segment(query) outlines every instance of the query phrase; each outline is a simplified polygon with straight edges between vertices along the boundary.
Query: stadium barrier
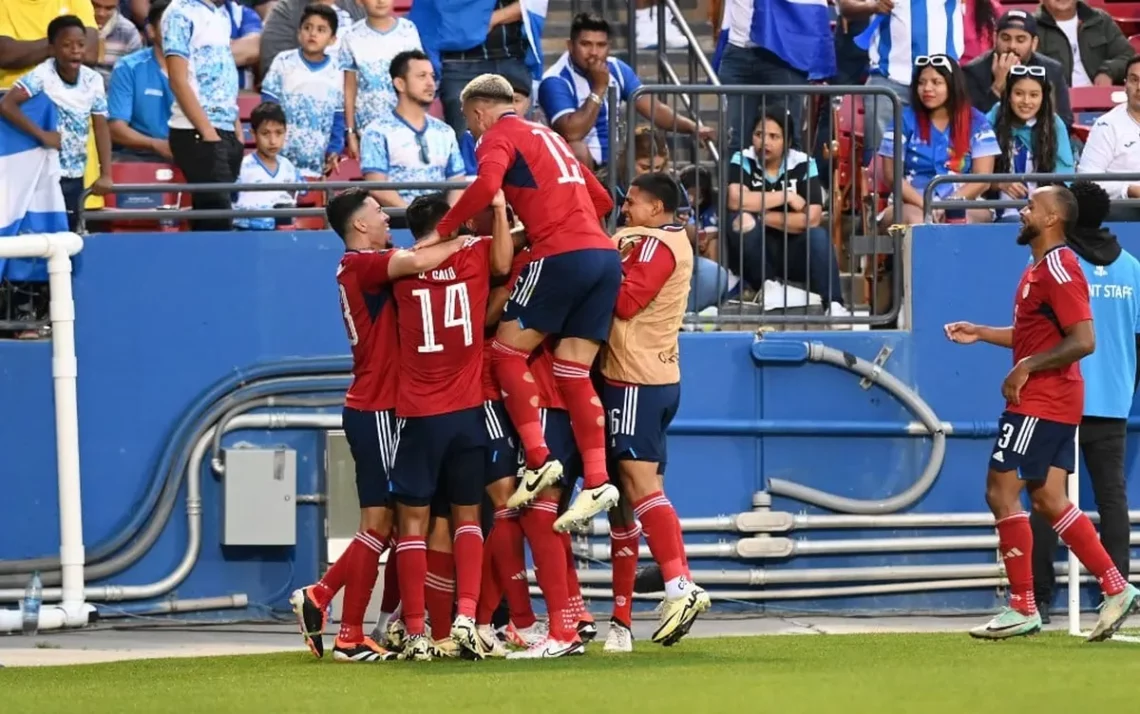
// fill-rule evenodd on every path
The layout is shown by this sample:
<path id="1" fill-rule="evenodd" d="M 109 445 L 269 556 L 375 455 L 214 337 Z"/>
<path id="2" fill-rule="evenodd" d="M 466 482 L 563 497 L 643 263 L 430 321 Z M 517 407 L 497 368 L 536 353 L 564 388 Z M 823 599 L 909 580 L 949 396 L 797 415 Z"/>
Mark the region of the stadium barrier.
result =
<path id="1" fill-rule="evenodd" d="M 1080 180 L 1096 182 L 1109 181 L 1115 182 L 1130 181 L 1140 182 L 1140 172 L 1125 173 L 1076 173 L 966 174 L 940 175 L 933 178 L 923 191 L 923 214 L 925 223 L 932 223 L 935 210 L 960 209 L 977 209 L 1020 208 L 1028 202 L 1024 199 L 978 199 L 969 201 L 949 199 L 935 199 L 934 192 L 939 186 L 948 184 L 1007 183 L 1015 182 L 1025 184 L 1069 183 Z M 1128 198 L 1129 199 L 1113 198 L 1111 202 L 1113 206 L 1122 206 L 1140 208 L 1140 199 Z"/>
<path id="2" fill-rule="evenodd" d="M 794 234 L 785 220 L 779 229 L 763 228 L 762 249 L 774 248 L 782 260 L 755 259 L 745 237 L 729 238 L 744 233 L 756 238 L 758 228 L 737 231 L 738 213 L 729 209 L 727 186 L 742 183 L 744 168 L 714 155 L 712 167 L 717 223 L 716 256 L 757 291 L 753 299 L 744 299 L 729 292 L 717 295 L 715 314 L 688 315 L 685 322 L 706 325 L 790 326 L 823 327 L 864 325 L 882 327 L 895 326 L 902 307 L 902 269 L 890 270 L 893 256 L 901 253 L 903 233 L 893 232 L 881 237 L 877 218 L 890 204 L 894 223 L 901 223 L 901 200 L 888 201 L 889 196 L 901 196 L 903 178 L 902 155 L 893 156 L 893 185 L 881 186 L 877 163 L 865 170 L 861 167 L 857 147 L 860 132 L 852 130 L 849 136 L 821 142 L 812 117 L 799 127 L 788 114 L 784 124 L 785 149 L 798 147 L 810 157 L 819 152 L 827 155 L 826 173 L 817 167 L 816 174 L 823 188 L 823 213 L 819 225 Z M 728 96 L 755 97 L 759 103 L 758 117 L 770 109 L 787 108 L 786 100 L 768 101 L 773 97 L 826 100 L 814 102 L 821 113 L 833 114 L 831 124 L 857 128 L 862 122 L 856 102 L 846 102 L 847 122 L 842 121 L 841 98 L 885 97 L 890 101 L 896 123 L 901 122 L 902 104 L 896 92 L 884 87 L 804 85 L 766 86 L 676 84 L 644 85 L 633 92 L 626 106 L 625 127 L 633 128 L 638 120 L 636 102 L 642 96 L 671 98 L 675 115 L 678 99 L 697 107 L 700 97 L 716 96 L 716 123 L 725 137 L 728 124 L 741 127 L 743 136 L 750 136 L 755 116 L 746 116 L 743 100 L 738 116 L 728 116 Z M 830 223 L 833 243 L 840 243 L 839 273 L 852 276 L 836 285 L 829 265 L 821 266 L 804 247 L 805 235 L 826 231 Z M 858 273 L 862 273 L 869 314 L 831 315 L 825 303 L 813 308 L 812 294 L 844 295 L 849 306 L 860 302 Z M 627 183 L 635 173 L 634 131 L 628 131 L 621 176 Z M 882 296 L 877 288 L 881 277 L 889 273 L 889 292 Z M 802 266 L 789 259 L 789 248 L 805 253 Z M 796 185 L 785 181 L 783 204 Z M 674 130 L 671 140 L 674 152 L 681 135 Z M 822 285 L 811 276 L 821 272 L 827 276 Z M 788 283 L 795 283 L 812 291 L 798 291 Z M 853 194 L 843 189 L 855 183 Z M 701 201 L 699 194 L 695 200 L 697 212 Z"/>

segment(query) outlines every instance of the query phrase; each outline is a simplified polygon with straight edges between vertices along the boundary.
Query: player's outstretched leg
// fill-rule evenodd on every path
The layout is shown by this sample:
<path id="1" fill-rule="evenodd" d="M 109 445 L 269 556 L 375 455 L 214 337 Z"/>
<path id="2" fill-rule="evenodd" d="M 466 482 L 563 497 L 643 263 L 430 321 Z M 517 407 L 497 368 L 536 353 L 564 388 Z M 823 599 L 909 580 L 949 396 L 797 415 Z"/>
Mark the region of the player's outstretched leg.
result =
<path id="1" fill-rule="evenodd" d="M 406 638 L 400 659 L 413 661 L 430 661 L 432 657 L 430 642 L 425 632 L 425 592 L 427 573 L 427 548 L 426 535 L 428 530 L 429 510 L 426 499 L 417 499 L 415 503 L 409 504 L 397 501 L 397 510 L 400 534 L 396 547 L 397 566 L 399 571 L 399 587 L 403 620 L 406 632 Z M 426 504 L 420 505 L 421 500 Z"/>
<path id="2" fill-rule="evenodd" d="M 633 652 L 633 638 L 631 626 L 634 589 L 642 532 L 627 501 L 623 499 L 619 505 L 609 511 L 613 600 L 614 604 L 604 648 L 604 652 L 621 653 Z"/>
<path id="3" fill-rule="evenodd" d="M 450 528 L 447 517 L 437 517 L 433 516 L 427 543 L 427 568 L 424 597 L 432 644 L 432 657 L 445 658 L 458 657 L 458 648 L 450 637 L 450 626 L 455 597 L 455 562 L 452 550 Z"/>
<path id="4" fill-rule="evenodd" d="M 478 634 L 475 620 L 480 590 L 484 544 L 482 530 L 479 520 L 479 505 L 453 505 L 453 521 L 455 525 L 453 547 L 456 558 L 456 615 L 450 631 L 451 639 L 470 656 L 480 659 L 486 656 L 487 652 Z"/>
<path id="5" fill-rule="evenodd" d="M 1064 488 L 1067 474 L 1064 470 L 1052 467 L 1046 480 L 1033 483 L 1029 488 L 1033 509 L 1048 518 L 1057 533 L 1088 571 L 1093 574 L 1102 589 L 1104 598 L 1096 624 L 1087 639 L 1091 642 L 1109 640 L 1140 603 L 1140 591 L 1125 580 L 1104 548 L 1090 519 L 1067 499 Z"/>

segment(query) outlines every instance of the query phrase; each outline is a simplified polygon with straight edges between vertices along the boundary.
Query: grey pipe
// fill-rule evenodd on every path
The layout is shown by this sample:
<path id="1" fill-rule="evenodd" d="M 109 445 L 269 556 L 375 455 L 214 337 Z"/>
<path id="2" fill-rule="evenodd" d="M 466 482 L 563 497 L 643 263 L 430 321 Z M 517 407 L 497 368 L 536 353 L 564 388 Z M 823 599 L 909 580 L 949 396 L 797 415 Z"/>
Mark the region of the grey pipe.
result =
<path id="1" fill-rule="evenodd" d="M 232 595 L 187 599 L 180 599 L 164 600 L 147 607 L 132 606 L 131 611 L 118 609 L 113 606 L 101 606 L 97 608 L 99 619 L 111 619 L 158 615 L 245 608 L 249 605 L 248 594 L 238 593 Z"/>
<path id="2" fill-rule="evenodd" d="M 830 364 L 848 370 L 881 386 L 897 398 L 925 425 L 932 435 L 931 454 L 925 469 L 916 481 L 902 493 L 886 498 L 869 500 L 855 499 L 833 494 L 782 479 L 772 478 L 768 480 L 768 492 L 841 513 L 872 515 L 893 513 L 910 507 L 924 496 L 937 478 L 945 458 L 946 438 L 941 422 L 930 407 L 908 386 L 880 367 L 848 353 L 829 347 L 818 342 L 810 342 L 808 361 Z"/>
<path id="3" fill-rule="evenodd" d="M 211 446 L 211 466 L 217 475 L 223 475 L 225 471 L 225 465 L 222 456 L 223 451 L 221 444 L 223 435 L 229 422 L 239 415 L 261 408 L 324 408 L 344 405 L 344 395 L 336 398 L 325 398 L 315 397 L 311 398 L 281 397 L 272 396 L 245 402 L 234 407 L 225 413 L 217 422 Z"/>

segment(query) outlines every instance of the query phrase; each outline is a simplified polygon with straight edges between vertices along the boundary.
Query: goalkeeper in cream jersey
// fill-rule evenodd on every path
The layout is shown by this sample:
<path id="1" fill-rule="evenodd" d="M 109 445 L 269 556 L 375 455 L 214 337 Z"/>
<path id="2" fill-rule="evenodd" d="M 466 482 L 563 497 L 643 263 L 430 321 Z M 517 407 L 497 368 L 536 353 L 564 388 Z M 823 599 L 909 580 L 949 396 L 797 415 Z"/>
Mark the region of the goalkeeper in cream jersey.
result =
<path id="1" fill-rule="evenodd" d="M 666 596 L 661 621 L 652 639 L 669 647 L 686 635 L 697 615 L 710 607 L 708 594 L 691 581 L 678 516 L 662 491 L 666 461 L 666 430 L 676 413 L 680 403 L 679 333 L 686 308 L 694 259 L 692 247 L 683 225 L 675 219 L 681 190 L 666 173 L 649 173 L 634 179 L 622 208 L 628 226 L 613 236 L 622 257 L 623 278 L 601 367 L 604 383 L 601 396 L 608 423 L 607 460 L 616 466 L 616 478 L 641 525 L 652 554 L 666 582 Z M 630 624 L 615 614 L 606 644 L 606 651 L 631 651 Z"/>

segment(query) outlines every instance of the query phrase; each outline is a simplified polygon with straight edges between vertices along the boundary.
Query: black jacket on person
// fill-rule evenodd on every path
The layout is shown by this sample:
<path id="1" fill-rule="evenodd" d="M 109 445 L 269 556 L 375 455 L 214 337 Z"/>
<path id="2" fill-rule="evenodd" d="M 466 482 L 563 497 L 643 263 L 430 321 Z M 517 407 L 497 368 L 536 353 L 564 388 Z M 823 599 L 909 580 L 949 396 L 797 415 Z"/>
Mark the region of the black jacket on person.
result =
<path id="1" fill-rule="evenodd" d="M 994 50 L 990 50 L 976 58 L 963 67 L 968 90 L 973 106 L 985 114 L 1001 100 L 993 93 L 992 86 L 994 79 L 992 69 Z M 1064 73 L 1062 64 L 1058 61 L 1035 51 L 1027 64 L 1031 66 L 1041 66 L 1045 68 L 1050 83 L 1054 89 L 1054 108 L 1067 126 L 1072 126 L 1074 121 L 1069 94 L 1069 81 Z"/>

